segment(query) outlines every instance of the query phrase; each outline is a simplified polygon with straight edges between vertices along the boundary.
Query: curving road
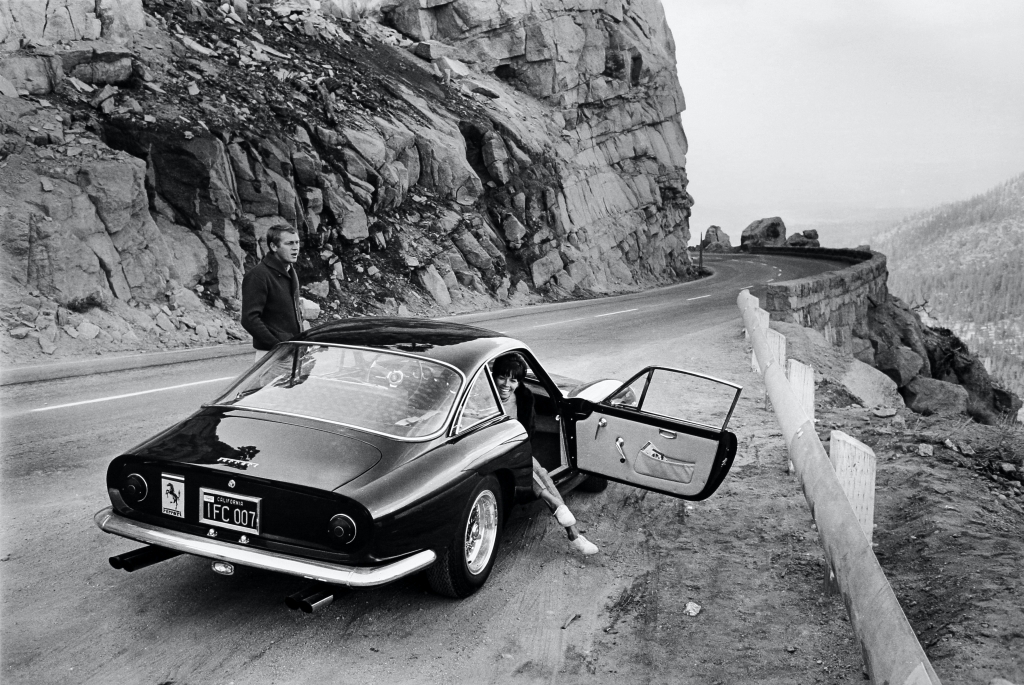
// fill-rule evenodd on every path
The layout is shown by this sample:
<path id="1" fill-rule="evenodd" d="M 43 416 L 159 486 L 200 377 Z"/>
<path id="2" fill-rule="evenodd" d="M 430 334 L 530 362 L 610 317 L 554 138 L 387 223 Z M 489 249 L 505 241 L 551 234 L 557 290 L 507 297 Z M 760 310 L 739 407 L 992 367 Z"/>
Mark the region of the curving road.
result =
<path id="1" fill-rule="evenodd" d="M 735 622 L 772 623 L 729 585 L 750 586 L 748 548 L 732 549 L 756 527 L 739 519 L 754 504 L 733 506 L 736 497 L 763 498 L 766 488 L 787 488 L 773 481 L 759 486 L 745 480 L 744 454 L 719 497 L 697 505 L 704 528 L 683 527 L 694 507 L 615 484 L 600 495 L 573 494 L 572 505 L 604 553 L 585 560 L 567 555 L 563 538 L 537 505 L 518 509 L 509 522 L 499 563 L 486 588 L 468 600 L 456 602 L 433 597 L 416 577 L 384 588 L 344 593 L 330 608 L 311 616 L 288 611 L 281 600 L 300 585 L 291 578 L 244 568 L 228 579 L 211 573 L 205 561 L 183 556 L 132 574 L 111 570 L 106 557 L 134 548 L 131 542 L 99 533 L 91 515 L 108 503 L 103 480 L 108 459 L 194 410 L 251 362 L 247 356 L 1 388 L 2 412 L 2 629 L 0 676 L 6 683 L 133 682 L 219 683 L 224 682 L 616 682 L 628 673 L 635 682 L 691 682 L 678 671 L 693 657 L 694 682 L 713 682 L 712 664 L 733 676 L 764 667 L 766 675 L 747 682 L 805 682 L 801 669 L 756 656 L 784 638 L 755 637 L 736 660 Z M 576 378 L 623 377 L 653 362 L 708 372 L 746 385 L 754 382 L 745 366 L 736 294 L 748 286 L 756 296 L 767 282 L 797 278 L 844 266 L 824 261 L 757 255 L 704 258 L 716 273 L 711 278 L 638 294 L 453 317 L 525 340 L 551 371 Z M 710 628 L 684 635 L 674 606 L 676 586 L 720 599 L 724 638 Z M 747 392 L 734 421 L 738 433 L 772 430 L 758 415 L 757 392 Z M 814 613 L 812 594 L 795 591 L 794 605 L 777 609 L 795 616 Z M 709 566 L 712 546 L 730 553 Z"/>

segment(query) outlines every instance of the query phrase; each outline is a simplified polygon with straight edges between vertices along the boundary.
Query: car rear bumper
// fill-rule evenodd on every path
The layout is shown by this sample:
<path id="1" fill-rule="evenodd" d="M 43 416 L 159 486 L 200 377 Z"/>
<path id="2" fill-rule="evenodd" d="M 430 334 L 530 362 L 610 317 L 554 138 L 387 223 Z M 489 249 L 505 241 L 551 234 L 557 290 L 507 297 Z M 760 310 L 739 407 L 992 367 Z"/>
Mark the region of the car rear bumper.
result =
<path id="1" fill-rule="evenodd" d="M 243 547 L 239 545 L 195 536 L 132 520 L 113 511 L 113 507 L 106 507 L 94 516 L 95 523 L 102 531 L 145 543 L 203 557 L 302 577 L 328 583 L 356 587 L 365 587 L 382 585 L 424 569 L 435 561 L 436 555 L 432 550 L 424 550 L 401 560 L 377 567 L 361 567 L 345 566 L 322 561 L 302 559 L 271 551 Z"/>

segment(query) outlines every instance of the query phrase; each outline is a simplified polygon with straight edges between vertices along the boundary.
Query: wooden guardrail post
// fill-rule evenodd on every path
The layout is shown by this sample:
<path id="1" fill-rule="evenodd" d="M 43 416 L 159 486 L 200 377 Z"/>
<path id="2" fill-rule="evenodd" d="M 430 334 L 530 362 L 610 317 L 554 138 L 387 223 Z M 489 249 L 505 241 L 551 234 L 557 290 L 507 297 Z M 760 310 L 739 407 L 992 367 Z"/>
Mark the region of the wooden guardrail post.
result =
<path id="1" fill-rule="evenodd" d="M 786 364 L 786 375 L 798 400 L 806 415 L 811 421 L 815 421 L 815 403 L 814 368 L 793 359 L 787 359 Z M 794 473 L 793 462 L 789 461 L 789 474 Z"/>
<path id="2" fill-rule="evenodd" d="M 830 434 L 829 456 L 839 482 L 870 544 L 872 539 L 875 490 L 876 456 L 870 447 L 841 431 L 832 430 Z M 826 593 L 832 595 L 839 592 L 834 570 L 831 566 L 826 566 L 824 585 Z"/>
<path id="3" fill-rule="evenodd" d="M 874 524 L 873 520 L 875 495 L 876 465 L 876 456 L 870 447 L 841 431 L 833 430 L 830 435 L 830 445 L 829 456 L 839 481 L 860 523 L 868 542 L 872 542 Z"/>

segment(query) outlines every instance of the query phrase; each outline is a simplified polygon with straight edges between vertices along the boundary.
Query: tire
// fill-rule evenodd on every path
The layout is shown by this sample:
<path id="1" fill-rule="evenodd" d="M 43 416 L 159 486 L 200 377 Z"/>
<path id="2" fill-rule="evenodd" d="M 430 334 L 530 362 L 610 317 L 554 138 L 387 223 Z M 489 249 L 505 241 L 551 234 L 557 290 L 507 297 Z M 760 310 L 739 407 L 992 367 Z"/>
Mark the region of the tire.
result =
<path id="1" fill-rule="evenodd" d="M 502 502 L 500 485 L 495 477 L 489 476 L 479 482 L 469 497 L 454 537 L 450 544 L 440 551 L 437 560 L 427 570 L 428 585 L 434 593 L 455 598 L 464 598 L 470 596 L 485 583 L 493 567 L 499 547 L 502 524 Z"/>
<path id="2" fill-rule="evenodd" d="M 579 484 L 576 489 L 583 492 L 594 493 L 602 492 L 607 489 L 609 482 L 607 478 L 600 476 L 590 475 Z"/>

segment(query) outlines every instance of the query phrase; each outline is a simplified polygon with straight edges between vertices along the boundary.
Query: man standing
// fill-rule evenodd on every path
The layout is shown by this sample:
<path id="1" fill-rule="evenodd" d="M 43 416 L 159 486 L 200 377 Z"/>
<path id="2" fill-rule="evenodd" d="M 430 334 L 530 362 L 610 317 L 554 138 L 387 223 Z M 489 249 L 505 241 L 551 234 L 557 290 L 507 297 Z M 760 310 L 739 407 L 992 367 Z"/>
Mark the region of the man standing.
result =
<path id="1" fill-rule="evenodd" d="M 293 227 L 288 225 L 276 225 L 267 230 L 266 240 L 269 252 L 262 261 L 244 277 L 242 287 L 242 326 L 252 335 L 257 360 L 278 343 L 290 339 L 301 332 L 301 311 L 299 301 L 299 281 L 294 267 L 299 254 L 299 236 Z"/>

